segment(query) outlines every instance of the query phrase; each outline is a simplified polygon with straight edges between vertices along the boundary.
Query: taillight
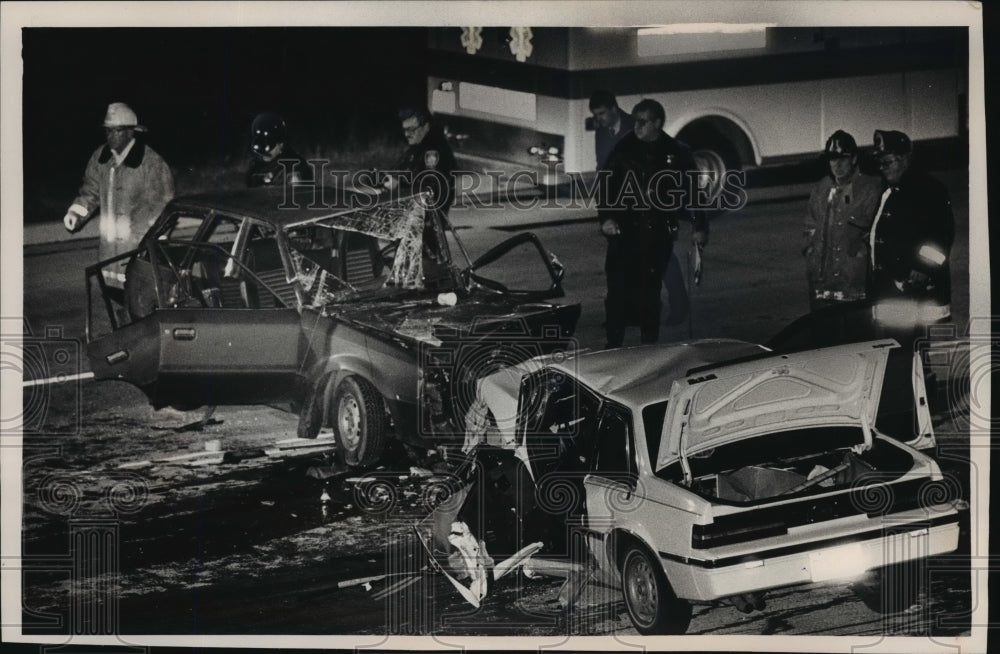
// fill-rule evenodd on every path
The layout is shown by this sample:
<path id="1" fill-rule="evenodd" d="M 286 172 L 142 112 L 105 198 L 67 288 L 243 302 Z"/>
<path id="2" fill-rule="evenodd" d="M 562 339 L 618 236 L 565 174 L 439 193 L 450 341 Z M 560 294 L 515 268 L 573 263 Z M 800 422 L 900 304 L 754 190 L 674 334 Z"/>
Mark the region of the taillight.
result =
<path id="1" fill-rule="evenodd" d="M 697 524 L 692 527 L 692 547 L 696 549 L 704 549 L 738 543 L 787 534 L 787 526 L 782 521 L 775 521 L 750 525 L 740 526 L 715 523 L 704 525 Z"/>

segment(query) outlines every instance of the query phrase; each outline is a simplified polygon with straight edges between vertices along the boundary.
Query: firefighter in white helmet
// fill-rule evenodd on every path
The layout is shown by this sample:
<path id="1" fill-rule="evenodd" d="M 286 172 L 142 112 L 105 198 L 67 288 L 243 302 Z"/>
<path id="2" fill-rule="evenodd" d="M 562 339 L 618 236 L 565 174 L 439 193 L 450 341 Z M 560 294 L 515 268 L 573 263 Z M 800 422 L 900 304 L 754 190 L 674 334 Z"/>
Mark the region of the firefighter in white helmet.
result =
<path id="1" fill-rule="evenodd" d="M 104 121 L 106 144 L 97 148 L 88 161 L 80 190 L 64 217 L 64 225 L 69 232 L 79 231 L 90 218 L 100 213 L 99 228 L 100 234 L 99 259 L 104 260 L 134 249 L 142 237 L 174 195 L 174 181 L 169 167 L 162 158 L 139 137 L 147 129 L 138 123 L 136 113 L 126 104 L 117 102 L 109 104 Z M 122 260 L 111 266 L 106 266 L 102 271 L 106 282 L 112 287 L 123 288 L 127 260 Z"/>

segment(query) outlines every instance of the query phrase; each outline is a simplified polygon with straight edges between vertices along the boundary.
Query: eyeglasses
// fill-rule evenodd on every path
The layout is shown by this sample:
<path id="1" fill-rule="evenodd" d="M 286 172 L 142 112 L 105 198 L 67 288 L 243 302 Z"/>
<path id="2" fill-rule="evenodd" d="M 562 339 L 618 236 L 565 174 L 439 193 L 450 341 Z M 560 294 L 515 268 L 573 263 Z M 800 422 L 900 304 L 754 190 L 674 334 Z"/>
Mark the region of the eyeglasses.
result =
<path id="1" fill-rule="evenodd" d="M 902 157 L 888 157 L 879 161 L 878 166 L 881 170 L 887 169 L 892 167 L 898 164 L 902 161 Z"/>
<path id="2" fill-rule="evenodd" d="M 423 127 L 423 124 L 409 127 L 403 127 L 403 131 L 405 135 L 409 136 L 414 134 Z"/>

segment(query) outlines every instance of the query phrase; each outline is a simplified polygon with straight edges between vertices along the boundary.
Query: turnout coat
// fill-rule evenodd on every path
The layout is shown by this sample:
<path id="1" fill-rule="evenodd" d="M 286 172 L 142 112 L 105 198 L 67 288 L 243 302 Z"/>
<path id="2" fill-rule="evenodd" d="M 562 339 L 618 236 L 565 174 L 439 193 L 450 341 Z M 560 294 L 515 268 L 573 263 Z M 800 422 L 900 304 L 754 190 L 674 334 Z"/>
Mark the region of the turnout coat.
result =
<path id="1" fill-rule="evenodd" d="M 880 179 L 856 171 L 846 183 L 838 186 L 830 175 L 825 176 L 814 188 L 810 196 L 805 224 L 805 255 L 807 272 L 812 298 L 841 301 L 859 300 L 865 298 L 870 262 L 868 234 L 880 202 L 882 188 Z"/>
<path id="2" fill-rule="evenodd" d="M 881 298 L 904 296 L 922 301 L 939 308 L 938 318 L 945 318 L 950 312 L 951 287 L 950 266 L 950 251 L 954 237 L 954 220 L 949 194 L 943 184 L 924 172 L 912 169 L 905 173 L 898 184 L 887 187 L 883 195 L 881 211 L 876 217 L 871 236 L 872 250 L 872 291 L 875 296 Z"/>
<path id="3" fill-rule="evenodd" d="M 116 166 L 110 148 L 106 145 L 97 148 L 87 163 L 82 184 L 70 210 L 88 219 L 99 213 L 99 229 L 100 233 L 99 258 L 103 260 L 135 248 L 142 237 L 174 195 L 174 182 L 170 169 L 161 156 L 137 137 L 131 149 L 121 164 Z M 124 281 L 125 261 L 113 270 L 105 272 L 106 280 L 120 287 Z"/>

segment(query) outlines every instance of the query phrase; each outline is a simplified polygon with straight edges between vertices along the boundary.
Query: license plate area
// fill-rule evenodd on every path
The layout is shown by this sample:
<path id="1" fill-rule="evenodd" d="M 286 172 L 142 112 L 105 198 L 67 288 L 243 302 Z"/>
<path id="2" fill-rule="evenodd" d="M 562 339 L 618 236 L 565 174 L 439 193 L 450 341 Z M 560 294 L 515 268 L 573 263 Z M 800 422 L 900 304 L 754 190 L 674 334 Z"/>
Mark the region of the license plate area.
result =
<path id="1" fill-rule="evenodd" d="M 816 582 L 848 578 L 860 575 L 866 571 L 868 567 L 862 545 L 858 543 L 844 545 L 820 550 L 809 553 L 810 574 L 812 581 Z"/>

